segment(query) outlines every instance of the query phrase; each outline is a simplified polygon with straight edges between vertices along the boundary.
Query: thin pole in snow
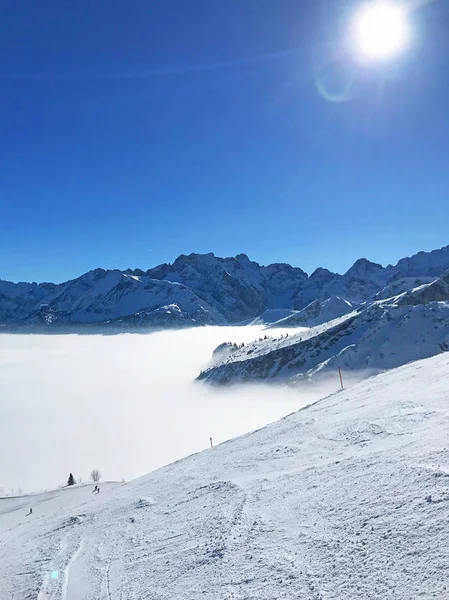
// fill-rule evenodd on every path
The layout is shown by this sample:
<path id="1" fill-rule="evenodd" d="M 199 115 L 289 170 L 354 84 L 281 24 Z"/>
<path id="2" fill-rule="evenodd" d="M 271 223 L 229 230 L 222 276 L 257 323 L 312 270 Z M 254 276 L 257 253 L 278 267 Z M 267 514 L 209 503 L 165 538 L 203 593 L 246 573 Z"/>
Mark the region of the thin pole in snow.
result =
<path id="1" fill-rule="evenodd" d="M 338 367 L 339 377 L 340 377 L 341 389 L 344 389 L 342 375 L 341 369 L 342 368 Z"/>
<path id="2" fill-rule="evenodd" d="M 213 448 L 213 441 L 211 436 L 210 439 L 210 447 Z"/>

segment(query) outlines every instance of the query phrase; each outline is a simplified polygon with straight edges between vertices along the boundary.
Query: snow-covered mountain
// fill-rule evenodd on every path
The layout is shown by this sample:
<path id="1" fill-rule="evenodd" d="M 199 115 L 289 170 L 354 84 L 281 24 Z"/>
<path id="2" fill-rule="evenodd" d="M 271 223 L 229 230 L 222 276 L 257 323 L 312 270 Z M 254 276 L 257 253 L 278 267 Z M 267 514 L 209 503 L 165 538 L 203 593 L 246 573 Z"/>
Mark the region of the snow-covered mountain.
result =
<path id="1" fill-rule="evenodd" d="M 275 326 L 290 317 L 294 317 L 299 311 L 294 310 L 290 309 L 281 309 L 266 309 L 260 316 L 259 314 L 256 318 L 252 318 L 237 324 L 243 326 L 257 326 L 262 325 L 271 326 Z"/>
<path id="2" fill-rule="evenodd" d="M 433 280 L 433 281 L 411 289 L 399 295 L 396 300 L 399 304 L 411 304 L 415 305 L 420 304 L 426 304 L 430 302 L 449 302 L 449 271 L 442 276 Z"/>
<path id="3" fill-rule="evenodd" d="M 223 360 L 200 374 L 199 379 L 212 383 L 223 384 L 262 381 L 294 381 L 319 374 L 335 373 L 338 367 L 348 371 L 364 371 L 370 373 L 396 367 L 411 361 L 428 357 L 449 350 L 449 301 L 439 302 L 431 301 L 424 303 L 425 291 L 419 289 L 409 294 L 404 294 L 390 300 L 375 302 L 365 308 L 357 310 L 337 319 L 290 336 L 256 341 L 234 352 Z M 432 300 L 436 294 L 432 291 L 428 297 Z M 426 291 L 433 288 L 425 286 Z"/>
<path id="4" fill-rule="evenodd" d="M 8 282 L 0 282 L 0 322 L 7 325 L 50 326 L 77 324 L 89 325 L 103 323 L 107 323 L 116 327 L 165 325 L 200 324 L 224 323 L 223 317 L 190 289 L 180 283 L 153 279 L 147 275 L 137 276 L 114 270 L 108 271 L 97 269 L 76 279 L 59 285 L 49 284 L 12 284 Z"/>
<path id="5" fill-rule="evenodd" d="M 147 272 L 153 278 L 178 282 L 195 291 L 197 295 L 222 314 L 229 323 L 235 323 L 256 317 L 269 308 L 293 308 L 297 298 L 308 278 L 304 271 L 286 264 L 274 264 L 264 267 L 252 261 L 243 253 L 233 258 L 218 258 L 211 253 L 204 255 L 192 254 L 188 256 L 181 255 L 173 264 L 163 264 Z"/>
<path id="6" fill-rule="evenodd" d="M 335 319 L 354 310 L 355 306 L 348 301 L 337 296 L 333 296 L 321 302 L 316 299 L 303 309 L 272 323 L 266 328 L 281 328 L 304 327 L 309 327 L 321 324 Z"/>
<path id="7" fill-rule="evenodd" d="M 339 297 L 343 308 L 346 302 L 355 305 L 372 300 L 377 294 L 378 299 L 390 297 L 414 287 L 431 282 L 449 268 L 449 246 L 429 253 L 422 253 L 400 260 L 396 266 L 384 267 L 360 258 L 343 276 L 321 268 L 309 276 L 299 268 L 284 264 L 261 266 L 243 254 L 230 258 L 219 258 L 212 254 L 181 256 L 171 264 L 164 264 L 146 271 L 138 269 L 125 271 L 96 269 L 76 279 L 60 284 L 13 283 L 0 280 L 0 325 L 3 330 L 18 328 L 45 329 L 96 327 L 123 329 L 188 326 L 210 324 L 232 324 L 242 322 L 273 322 L 275 314 L 296 316 L 292 311 L 311 310 L 310 303 L 324 313 L 319 319 L 324 320 L 326 310 L 333 316 L 338 313 L 334 298 Z"/>
<path id="8" fill-rule="evenodd" d="M 262 429 L 191 456 L 127 484 L 101 484 L 101 494 L 92 494 L 92 486 L 75 487 L 46 493 L 0 500 L 0 599 L 129 600 L 225 600 L 236 599 L 379 600 L 444 599 L 448 597 L 449 447 L 449 353 L 384 373 L 321 400 Z"/>

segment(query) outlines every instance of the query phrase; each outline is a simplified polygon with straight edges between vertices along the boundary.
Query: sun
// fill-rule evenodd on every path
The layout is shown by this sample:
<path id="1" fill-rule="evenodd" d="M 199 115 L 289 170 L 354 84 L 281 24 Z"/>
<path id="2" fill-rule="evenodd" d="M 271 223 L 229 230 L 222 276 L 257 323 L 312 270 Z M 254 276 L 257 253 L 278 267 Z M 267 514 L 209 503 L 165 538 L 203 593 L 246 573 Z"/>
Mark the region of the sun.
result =
<path id="1" fill-rule="evenodd" d="M 358 59 L 367 60 L 384 60 L 395 57 L 404 51 L 410 42 L 410 25 L 406 8 L 397 2 L 384 0 L 373 0 L 359 7 L 351 21 L 350 34 L 351 51 Z"/>

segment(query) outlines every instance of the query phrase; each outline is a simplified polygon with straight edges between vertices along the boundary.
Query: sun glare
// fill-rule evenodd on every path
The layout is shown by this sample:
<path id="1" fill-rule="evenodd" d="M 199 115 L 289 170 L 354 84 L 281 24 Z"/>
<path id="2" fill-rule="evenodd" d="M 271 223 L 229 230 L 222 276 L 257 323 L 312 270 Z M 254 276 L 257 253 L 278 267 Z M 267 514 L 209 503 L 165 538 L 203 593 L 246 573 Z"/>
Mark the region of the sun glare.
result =
<path id="1" fill-rule="evenodd" d="M 361 6 L 356 12 L 351 23 L 351 50 L 356 57 L 363 60 L 385 60 L 393 57 L 404 51 L 410 41 L 410 28 L 407 11 L 403 5 L 393 1 L 374 0 Z"/>

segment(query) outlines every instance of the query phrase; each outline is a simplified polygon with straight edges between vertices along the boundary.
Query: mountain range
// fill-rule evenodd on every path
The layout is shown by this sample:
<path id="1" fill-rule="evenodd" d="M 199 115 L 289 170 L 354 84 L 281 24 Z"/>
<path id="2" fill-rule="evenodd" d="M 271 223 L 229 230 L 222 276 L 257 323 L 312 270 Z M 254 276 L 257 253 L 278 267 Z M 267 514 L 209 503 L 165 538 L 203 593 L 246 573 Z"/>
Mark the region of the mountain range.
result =
<path id="1" fill-rule="evenodd" d="M 145 271 L 140 269 L 114 270 L 95 269 L 73 280 L 58 284 L 50 283 L 16 283 L 0 280 L 0 325 L 4 331 L 98 330 L 102 331 L 154 329 L 203 325 L 228 325 L 254 321 L 269 310 L 272 325 L 276 314 L 292 321 L 282 326 L 307 324 L 307 312 L 314 314 L 314 324 L 338 317 L 370 301 L 386 299 L 430 283 L 449 269 L 449 246 L 430 252 L 421 252 L 409 258 L 403 258 L 395 265 L 384 266 L 360 258 L 343 276 L 320 267 L 309 275 L 299 268 L 283 263 L 262 266 L 242 254 L 228 258 L 215 257 L 213 253 L 181 255 L 171 264 L 163 264 Z"/>
<path id="2" fill-rule="evenodd" d="M 449 272 L 429 283 L 413 288 L 387 299 L 375 299 L 352 310 L 350 303 L 334 297 L 323 302 L 314 301 L 308 307 L 265 328 L 267 334 L 254 342 L 242 347 L 226 346 L 226 353 L 218 354 L 220 360 L 216 361 L 197 378 L 211 383 L 222 384 L 267 381 L 296 383 L 312 380 L 318 376 L 329 375 L 334 376 L 339 368 L 348 371 L 356 371 L 364 376 L 373 374 L 417 360 L 430 357 L 449 350 Z M 290 328 L 285 335 L 275 331 L 283 325 Z"/>

